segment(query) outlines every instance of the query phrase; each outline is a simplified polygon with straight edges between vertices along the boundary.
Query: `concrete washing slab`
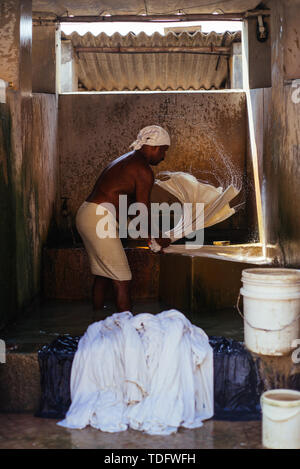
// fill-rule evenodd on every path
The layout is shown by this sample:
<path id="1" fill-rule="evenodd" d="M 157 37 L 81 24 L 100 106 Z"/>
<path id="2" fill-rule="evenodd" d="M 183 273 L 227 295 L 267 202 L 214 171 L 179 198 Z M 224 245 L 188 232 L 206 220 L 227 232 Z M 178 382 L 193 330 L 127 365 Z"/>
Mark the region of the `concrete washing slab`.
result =
<path id="1" fill-rule="evenodd" d="M 196 254 L 190 249 L 186 253 L 170 254 L 156 254 L 144 246 L 129 247 L 125 248 L 133 276 L 131 293 L 134 300 L 144 299 L 158 299 L 179 309 L 199 314 L 204 308 L 213 312 L 217 309 L 231 308 L 235 307 L 241 285 L 241 276 L 244 269 L 254 267 L 256 261 L 265 266 L 271 265 L 266 258 L 263 263 L 262 249 L 261 245 L 251 244 L 219 247 L 215 246 L 205 246 Z M 93 280 L 90 270 L 87 255 L 83 246 L 59 248 L 45 248 L 43 256 L 43 291 L 45 298 L 77 300 L 86 299 L 90 297 Z M 107 298 L 112 298 L 112 289 L 107 292 Z"/>

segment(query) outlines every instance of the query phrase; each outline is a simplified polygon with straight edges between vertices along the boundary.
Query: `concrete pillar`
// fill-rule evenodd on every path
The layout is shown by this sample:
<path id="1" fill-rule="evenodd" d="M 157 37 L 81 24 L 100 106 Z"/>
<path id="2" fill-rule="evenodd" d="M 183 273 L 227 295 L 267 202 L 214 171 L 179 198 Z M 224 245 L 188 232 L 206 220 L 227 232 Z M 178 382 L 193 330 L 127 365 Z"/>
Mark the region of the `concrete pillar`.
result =
<path id="1" fill-rule="evenodd" d="M 287 80 L 300 79 L 300 25 L 299 21 L 300 7 L 300 0 L 285 0 L 285 4 L 286 8 L 284 13 L 285 15 L 285 22 L 286 26 L 284 34 L 284 48 L 285 52 L 284 57 L 284 79 Z"/>
<path id="2" fill-rule="evenodd" d="M 244 42 L 244 55 L 243 59 L 244 63 L 244 88 L 254 89 L 255 88 L 265 88 L 271 86 L 271 46 L 270 21 L 269 17 L 264 17 L 263 20 L 267 25 L 269 32 L 268 39 L 264 42 L 260 42 L 257 37 L 257 27 L 258 19 L 255 17 L 249 17 L 243 24 L 242 39 Z"/>
<path id="3" fill-rule="evenodd" d="M 10 88 L 20 91 L 25 94 L 30 94 L 32 90 L 31 65 L 32 65 L 32 0 L 2 0 L 0 4 L 0 78 L 7 83 Z"/>
<path id="4" fill-rule="evenodd" d="M 231 76 L 230 78 L 231 88 L 234 89 L 242 89 L 243 87 L 243 78 L 242 55 L 242 47 L 241 43 L 233 43 L 232 46 L 232 51 L 230 59 L 230 72 Z"/>
<path id="5" fill-rule="evenodd" d="M 265 192 L 267 221 L 267 238 L 269 243 L 276 243 L 280 246 L 283 258 L 282 264 L 289 266 L 300 267 L 300 224 L 299 213 L 300 209 L 299 186 L 299 172 L 300 150 L 299 138 L 300 130 L 300 106 L 299 102 L 300 88 L 295 80 L 300 78 L 300 68 L 298 59 L 300 47 L 300 24 L 298 20 L 300 13 L 300 0 L 273 0 L 271 4 L 272 12 L 272 85 L 270 131 L 268 138 L 269 143 L 264 159 Z"/>
<path id="6" fill-rule="evenodd" d="M 0 80 L 0 103 L 6 103 L 6 93 L 8 84 L 5 80 L 1 79 Z"/>
<path id="7" fill-rule="evenodd" d="M 33 29 L 32 62 L 32 80 L 33 92 L 38 93 L 51 93 L 55 94 L 60 92 L 60 69 L 61 45 L 60 34 L 61 36 L 60 26 L 53 24 L 51 25 L 34 25 Z"/>
<path id="8" fill-rule="evenodd" d="M 61 92 L 78 92 L 78 79 L 77 66 L 75 58 L 74 51 L 71 40 L 63 40 L 61 43 L 61 69 L 60 78 L 61 88 Z"/>

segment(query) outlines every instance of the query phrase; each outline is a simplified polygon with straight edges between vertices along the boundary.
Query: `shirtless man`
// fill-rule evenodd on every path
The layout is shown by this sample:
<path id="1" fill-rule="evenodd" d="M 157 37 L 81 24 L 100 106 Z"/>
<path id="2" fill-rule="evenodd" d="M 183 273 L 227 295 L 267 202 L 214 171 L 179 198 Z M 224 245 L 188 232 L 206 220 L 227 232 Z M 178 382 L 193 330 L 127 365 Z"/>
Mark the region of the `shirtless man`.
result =
<path id="1" fill-rule="evenodd" d="M 97 310 L 103 307 L 105 294 L 108 284 L 112 280 L 116 298 L 117 312 L 131 311 L 131 302 L 129 289 L 131 274 L 127 259 L 119 238 L 112 240 L 99 239 L 96 235 L 96 224 L 99 218 L 95 217 L 96 206 L 100 204 L 109 203 L 115 207 L 117 222 L 119 218 L 119 195 L 128 195 L 128 203 L 137 202 L 144 203 L 148 210 L 148 232 L 146 236 L 150 241 L 151 223 L 150 194 L 154 183 L 154 175 L 150 165 L 158 165 L 164 158 L 170 144 L 169 134 L 159 126 L 148 126 L 141 130 L 136 140 L 132 145 L 134 150 L 121 156 L 108 165 L 100 175 L 91 193 L 79 210 L 76 217 L 77 228 L 82 238 L 89 256 L 92 272 L 95 276 L 93 288 L 93 309 Z M 165 238 L 155 238 L 161 248 L 170 245 L 170 240 Z"/>

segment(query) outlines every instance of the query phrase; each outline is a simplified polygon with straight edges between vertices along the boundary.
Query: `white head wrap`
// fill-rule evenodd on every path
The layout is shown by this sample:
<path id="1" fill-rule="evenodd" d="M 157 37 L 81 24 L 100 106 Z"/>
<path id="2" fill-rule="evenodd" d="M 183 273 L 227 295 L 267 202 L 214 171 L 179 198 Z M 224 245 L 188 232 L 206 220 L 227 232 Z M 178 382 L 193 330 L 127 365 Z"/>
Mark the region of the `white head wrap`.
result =
<path id="1" fill-rule="evenodd" d="M 139 150 L 144 144 L 152 146 L 161 146 L 166 145 L 170 146 L 170 138 L 168 132 L 161 127 L 157 125 L 152 125 L 144 128 L 140 131 L 138 135 L 136 140 L 129 146 L 135 150 Z"/>

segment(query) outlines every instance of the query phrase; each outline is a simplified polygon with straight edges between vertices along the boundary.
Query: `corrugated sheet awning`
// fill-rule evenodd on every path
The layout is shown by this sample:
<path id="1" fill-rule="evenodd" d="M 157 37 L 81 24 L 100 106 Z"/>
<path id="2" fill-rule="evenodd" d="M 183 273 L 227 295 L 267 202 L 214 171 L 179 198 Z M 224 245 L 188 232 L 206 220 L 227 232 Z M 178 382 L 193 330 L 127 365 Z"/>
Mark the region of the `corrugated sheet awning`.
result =
<path id="1" fill-rule="evenodd" d="M 62 40 L 70 40 L 73 46 L 78 66 L 78 80 L 87 91 L 160 90 L 179 90 L 220 89 L 228 87 L 229 68 L 228 61 L 232 42 L 241 42 L 241 32 L 228 32 L 222 33 L 205 33 L 199 32 L 192 34 L 185 32 L 178 34 L 171 32 L 164 36 L 156 32 L 151 36 L 141 33 L 137 35 L 130 33 L 125 36 L 115 33 L 112 37 L 102 33 L 97 36 L 88 33 L 82 36 L 75 32 L 70 35 L 62 34 Z M 98 52 L 103 49 L 107 52 Z M 206 53 L 200 52 L 206 49 Z M 125 52 L 121 48 L 125 48 Z"/>

